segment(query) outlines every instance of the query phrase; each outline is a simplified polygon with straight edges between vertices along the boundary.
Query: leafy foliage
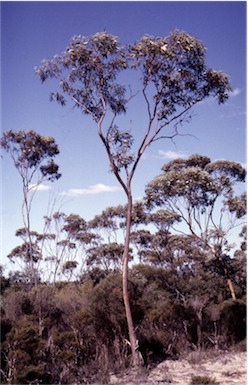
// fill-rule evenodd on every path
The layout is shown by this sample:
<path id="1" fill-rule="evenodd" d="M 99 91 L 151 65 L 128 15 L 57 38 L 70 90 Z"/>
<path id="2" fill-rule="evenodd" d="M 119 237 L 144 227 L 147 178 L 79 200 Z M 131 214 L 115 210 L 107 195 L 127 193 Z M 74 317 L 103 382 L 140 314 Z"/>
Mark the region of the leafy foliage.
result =
<path id="1" fill-rule="evenodd" d="M 128 253 L 135 258 L 128 279 L 128 290 L 138 342 L 138 348 L 145 366 L 153 365 L 165 359 L 176 359 L 185 352 L 206 349 L 226 349 L 243 344 L 246 334 L 246 314 L 245 227 L 240 231 L 241 243 L 232 257 L 219 246 L 226 246 L 222 227 L 211 229 L 214 219 L 210 219 L 205 234 L 196 230 L 200 216 L 206 224 L 208 215 L 213 215 L 214 200 L 212 194 L 218 195 L 218 207 L 223 219 L 224 213 L 235 220 L 229 224 L 230 229 L 241 221 L 245 212 L 245 196 L 235 196 L 235 185 L 244 179 L 245 173 L 242 167 L 232 162 L 225 162 L 225 167 L 212 161 L 207 157 L 195 155 L 187 159 L 178 159 L 163 166 L 164 173 L 148 186 L 148 197 L 153 199 L 147 207 L 143 202 L 134 203 L 132 210 L 131 247 Z M 68 281 L 58 280 L 59 274 L 45 284 L 40 281 L 32 290 L 26 291 L 25 276 L 13 273 L 4 289 L 2 303 L 2 383 L 74 383 L 107 383 L 110 371 L 123 369 L 131 363 L 131 351 L 123 301 L 121 265 L 124 245 L 120 241 L 126 222 L 126 206 L 109 207 L 88 222 L 76 214 L 55 213 L 50 217 L 45 217 L 45 234 L 30 232 L 31 237 L 42 257 L 57 256 L 51 263 L 55 272 L 61 270 Z M 185 229 L 183 223 L 189 218 L 180 207 L 181 201 L 195 220 L 194 226 Z M 233 282 L 237 299 L 232 299 L 226 284 L 227 279 Z M 189 169 L 192 175 L 190 183 L 181 183 L 180 177 Z M 25 243 L 28 233 L 26 227 L 16 231 Z M 197 186 L 193 177 L 195 170 L 198 177 Z M 210 240 L 215 240 L 215 249 L 211 248 Z M 162 191 L 168 189 L 171 193 L 167 195 Z M 172 174 L 176 175 L 173 188 Z M 206 180 L 213 188 L 206 187 Z M 138 257 L 141 263 L 135 264 Z M 81 266 L 81 275 L 77 272 Z"/>
<path id="2" fill-rule="evenodd" d="M 95 120 L 100 119 L 106 104 L 113 111 L 119 113 L 124 112 L 126 101 L 124 97 L 125 88 L 115 82 L 117 74 L 123 69 L 127 68 L 127 64 L 122 49 L 118 45 L 116 36 L 115 37 L 104 32 L 95 34 L 91 37 L 74 36 L 65 51 L 63 55 L 55 55 L 53 59 L 44 61 L 42 66 L 36 69 L 36 72 L 40 77 L 43 82 L 49 78 L 57 78 L 60 82 L 62 93 L 55 92 L 51 94 L 51 99 L 58 101 L 62 106 L 66 103 L 63 94 L 69 95 L 78 107 L 86 114 L 91 114 Z"/>
<path id="3" fill-rule="evenodd" d="M 4 358 L 2 368 L 2 383 L 31 383 L 38 380 L 44 384 L 81 382 L 79 383 L 108 383 L 108 371 L 124 369 L 130 362 L 130 348 L 128 344 L 128 333 L 122 296 L 122 280 L 120 270 L 100 276 L 96 283 L 95 276 L 85 275 L 81 282 L 49 284 L 40 284 L 29 292 L 20 284 L 13 284 L 5 289 L 2 300 L 2 353 Z M 246 332 L 245 311 L 245 301 L 241 298 L 236 301 L 231 299 L 217 272 L 213 276 L 207 271 L 198 270 L 192 271 L 184 267 L 172 271 L 166 267 L 158 267 L 141 264 L 132 267 L 129 280 L 129 290 L 140 349 L 145 365 L 157 363 L 166 358 L 177 359 L 182 352 L 194 350 L 198 342 L 197 329 L 199 325 L 198 312 L 201 308 L 201 348 L 214 348 L 210 341 L 218 340 L 218 347 L 226 349 L 243 340 Z"/>
<path id="4" fill-rule="evenodd" d="M 163 166 L 163 174 L 156 177 L 148 184 L 146 191 L 146 200 L 149 207 L 163 207 L 176 215 L 181 222 L 187 225 L 186 233 L 190 234 L 203 245 L 212 246 L 221 248 L 225 246 L 225 242 L 229 226 L 233 227 L 235 222 L 243 217 L 246 213 L 245 202 L 245 195 L 237 196 L 234 195 L 234 186 L 239 182 L 244 182 L 246 173 L 245 169 L 240 164 L 229 161 L 219 161 L 211 162 L 209 158 L 198 155 L 193 155 L 187 159 L 178 159 Z M 224 224 L 224 215 L 227 218 L 230 213 L 233 214 L 233 219 Z M 219 209 L 219 215 L 214 213 Z M 221 205 L 220 209 L 216 208 Z"/>
<path id="5" fill-rule="evenodd" d="M 58 166 L 54 163 L 53 158 L 60 153 L 54 139 L 54 138 L 44 136 L 39 134 L 32 130 L 26 131 L 20 130 L 15 132 L 10 130 L 3 133 L 0 143 L 1 147 L 8 153 L 9 153 L 14 162 L 15 167 L 23 178 L 25 178 L 26 186 L 31 183 L 32 178 L 35 171 L 40 170 L 42 179 L 53 181 L 60 178 L 62 176 L 58 172 Z M 47 163 L 43 164 L 46 159 Z"/>
<path id="6" fill-rule="evenodd" d="M 131 48 L 131 57 L 134 59 L 133 68 L 142 68 L 144 88 L 152 84 L 156 91 L 156 97 L 159 102 L 157 106 L 159 120 L 166 120 L 175 113 L 177 107 L 188 108 L 211 94 L 217 97 L 218 101 L 222 103 L 228 98 L 229 82 L 227 76 L 218 71 L 207 69 L 205 63 L 205 49 L 201 42 L 184 32 L 176 30 L 171 33 L 168 37 L 162 38 L 156 38 L 152 36 L 145 36 Z"/>
<path id="7" fill-rule="evenodd" d="M 121 45 L 116 37 L 106 32 L 99 32 L 91 36 L 74 36 L 62 54 L 56 55 L 51 59 L 43 60 L 42 65 L 36 68 L 36 73 L 43 83 L 50 78 L 56 78 L 61 90 L 51 93 L 51 100 L 55 100 L 64 107 L 67 96 L 85 114 L 91 115 L 93 119 L 97 123 L 98 133 L 105 146 L 111 165 L 111 169 L 124 188 L 124 181 L 121 182 L 119 172 L 123 167 L 126 171 L 132 166 L 128 174 L 132 177 L 141 156 L 147 147 L 160 137 L 161 131 L 164 127 L 174 122 L 180 123 L 191 108 L 205 98 L 211 96 L 215 97 L 219 103 L 225 102 L 228 98 L 231 88 L 228 76 L 222 72 L 206 68 L 205 49 L 200 41 L 182 31 L 175 30 L 167 37 L 160 38 L 146 35 L 134 44 Z M 115 122 L 117 116 L 126 112 L 127 106 L 130 101 L 135 95 L 129 87 L 130 97 L 127 96 L 128 88 L 118 83 L 118 75 L 127 70 L 132 71 L 138 71 L 141 75 L 141 89 L 149 116 L 147 128 L 141 141 L 136 155 L 131 151 L 134 140 L 133 134 L 126 130 L 121 130 Z M 171 134 L 162 137 L 172 138 L 177 135 L 177 126 Z M 105 119 L 108 126 L 104 134 L 102 124 Z M 110 121 L 106 120 L 108 114 Z"/>

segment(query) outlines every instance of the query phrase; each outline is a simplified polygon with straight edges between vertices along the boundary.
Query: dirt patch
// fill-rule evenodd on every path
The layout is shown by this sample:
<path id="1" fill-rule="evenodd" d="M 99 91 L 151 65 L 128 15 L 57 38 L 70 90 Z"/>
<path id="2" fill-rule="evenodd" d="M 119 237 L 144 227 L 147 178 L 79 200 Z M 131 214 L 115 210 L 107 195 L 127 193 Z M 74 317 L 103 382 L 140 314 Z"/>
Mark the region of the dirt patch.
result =
<path id="1" fill-rule="evenodd" d="M 247 363 L 247 356 L 245 352 L 233 353 L 230 352 L 211 356 L 211 357 L 196 353 L 179 360 L 175 361 L 168 360 L 161 363 L 155 368 L 150 371 L 143 369 L 129 371 L 120 377 L 116 375 L 112 375 L 110 379 L 110 385 L 158 385 L 189 385 L 193 376 L 203 376 L 211 378 L 221 385 L 246 385 Z"/>

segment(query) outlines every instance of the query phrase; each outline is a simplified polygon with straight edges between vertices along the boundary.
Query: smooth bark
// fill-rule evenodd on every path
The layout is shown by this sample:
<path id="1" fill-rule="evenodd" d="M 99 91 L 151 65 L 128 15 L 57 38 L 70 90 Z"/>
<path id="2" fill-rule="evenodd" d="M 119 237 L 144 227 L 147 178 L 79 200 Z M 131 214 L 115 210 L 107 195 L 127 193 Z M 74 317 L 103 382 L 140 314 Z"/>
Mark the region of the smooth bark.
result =
<path id="1" fill-rule="evenodd" d="M 131 349 L 132 353 L 132 366 L 140 366 L 140 359 L 138 350 L 137 339 L 133 322 L 129 297 L 128 288 L 128 268 L 129 256 L 130 234 L 131 230 L 132 204 L 132 195 L 129 187 L 128 194 L 127 214 L 126 219 L 126 228 L 125 243 L 123 257 L 122 281 L 123 289 L 123 297 L 127 322 L 128 329 Z"/>

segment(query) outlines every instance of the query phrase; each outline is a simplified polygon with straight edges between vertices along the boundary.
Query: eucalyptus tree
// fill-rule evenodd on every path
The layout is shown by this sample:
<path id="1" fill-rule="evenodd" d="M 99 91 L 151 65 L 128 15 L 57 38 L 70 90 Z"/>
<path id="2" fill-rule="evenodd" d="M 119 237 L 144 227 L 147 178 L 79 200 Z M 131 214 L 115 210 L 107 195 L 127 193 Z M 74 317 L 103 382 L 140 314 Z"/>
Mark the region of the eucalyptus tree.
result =
<path id="1" fill-rule="evenodd" d="M 26 228 L 17 229 L 15 235 L 22 239 L 23 243 L 13 248 L 7 256 L 14 264 L 17 261 L 21 271 L 20 277 L 23 276 L 21 280 L 29 286 L 33 284 L 33 283 L 37 284 L 41 278 L 40 263 L 42 259 L 42 250 L 40 246 L 40 240 L 43 239 L 43 234 L 40 234 L 35 231 L 29 230 Z M 31 264 L 31 257 L 33 262 Z"/>
<path id="2" fill-rule="evenodd" d="M 99 214 L 96 215 L 93 219 L 88 222 L 89 227 L 100 237 L 103 242 L 104 238 L 108 243 L 117 242 L 119 237 L 118 234 L 123 226 L 123 221 L 125 217 L 125 209 L 121 204 L 116 207 L 108 207 Z"/>
<path id="3" fill-rule="evenodd" d="M 211 162 L 209 157 L 197 155 L 193 155 L 187 159 L 176 159 L 166 164 L 162 167 L 163 173 L 148 183 L 146 190 L 146 199 L 147 203 L 150 208 L 163 207 L 178 216 L 180 220 L 178 227 L 173 224 L 172 228 L 178 232 L 192 237 L 198 249 L 205 252 L 205 257 L 214 260 L 215 267 L 226 279 L 232 296 L 235 300 L 235 291 L 230 276 L 231 266 L 232 262 L 228 255 L 233 245 L 229 240 L 231 232 L 238 226 L 242 226 L 246 212 L 245 194 L 236 195 L 235 188 L 239 182 L 245 182 L 246 171 L 239 163 L 225 160 L 219 160 Z"/>
<path id="4" fill-rule="evenodd" d="M 77 214 L 71 214 L 67 215 L 63 212 L 57 211 L 51 215 L 43 217 L 45 220 L 44 233 L 41 239 L 41 247 L 44 257 L 45 277 L 47 281 L 51 282 L 55 285 L 58 280 L 62 278 L 62 275 L 69 277 L 76 276 L 76 269 L 80 263 L 81 274 L 86 267 L 86 256 L 88 249 L 99 244 L 99 236 L 92 232 L 87 222 Z"/>
<path id="5" fill-rule="evenodd" d="M 92 266 L 96 265 L 102 267 L 105 272 L 107 273 L 114 269 L 115 270 L 121 269 L 122 263 L 123 247 L 124 247 L 123 243 L 125 238 L 126 218 L 126 213 L 127 209 L 126 205 L 120 205 L 113 207 L 109 207 L 103 210 L 101 214 L 96 215 L 93 219 L 88 222 L 88 226 L 96 233 L 99 238 L 99 244 L 94 245 L 89 251 L 87 261 L 87 265 Z M 133 247 L 129 249 L 129 260 L 132 260 L 137 254 L 137 235 L 134 234 L 141 232 L 140 227 L 146 225 L 148 217 L 144 205 L 141 201 L 137 201 L 132 205 L 131 222 L 131 232 L 130 243 Z M 135 251 L 133 248 L 134 245 Z"/>
<path id="6" fill-rule="evenodd" d="M 113 242 L 108 242 L 110 243 L 105 243 L 95 246 L 88 250 L 87 257 L 87 265 L 90 267 L 100 267 L 106 275 L 107 274 L 114 270 L 119 270 L 121 267 L 121 260 L 123 253 L 124 245 L 119 243 Z"/>
<path id="7" fill-rule="evenodd" d="M 99 237 L 92 232 L 87 222 L 82 218 L 78 215 L 74 214 L 71 214 L 65 217 L 65 223 L 62 230 L 66 233 L 66 237 L 69 242 L 74 245 L 75 251 L 74 258 L 70 257 L 68 261 L 63 265 L 63 271 L 67 273 L 73 269 L 75 269 L 80 260 L 82 266 L 81 273 L 84 267 L 86 269 L 87 255 L 90 249 L 94 246 L 98 245 L 99 241 Z"/>
<path id="8" fill-rule="evenodd" d="M 31 227 L 31 208 L 34 195 L 41 183 L 45 181 L 50 181 L 52 182 L 60 178 L 59 167 L 54 161 L 54 157 L 59 154 L 59 150 L 54 138 L 50 137 L 44 136 L 32 130 L 25 131 L 21 130 L 15 131 L 10 130 L 4 132 L 0 141 L 1 148 L 7 152 L 11 158 L 17 171 L 21 177 L 22 183 L 23 200 L 22 205 L 22 216 L 24 227 L 24 232 L 27 236 L 27 240 L 24 249 L 26 262 L 29 266 L 31 273 L 31 284 L 33 284 L 34 268 L 34 262 L 36 262 L 37 253 L 33 249 L 33 245 Z"/>
<path id="9" fill-rule="evenodd" d="M 51 94 L 51 98 L 64 107 L 68 97 L 72 102 L 74 106 L 79 108 L 82 113 L 91 117 L 96 124 L 97 133 L 105 148 L 110 164 L 111 170 L 124 190 L 127 199 L 126 224 L 126 232 L 123 256 L 123 295 L 134 366 L 139 360 L 136 345 L 136 339 L 128 293 L 128 265 L 132 207 L 133 203 L 132 188 L 132 182 L 142 155 L 151 144 L 160 139 L 174 139 L 179 133 L 179 124 L 189 117 L 190 110 L 207 97 L 213 97 L 220 103 L 226 102 L 231 88 L 228 77 L 223 72 L 207 68 L 205 57 L 205 49 L 200 41 L 184 32 L 174 31 L 169 36 L 161 37 L 145 36 L 133 44 L 121 45 L 116 37 L 104 31 L 88 37 L 74 36 L 63 53 L 43 62 L 36 70 L 42 82 L 48 79 L 56 79 L 60 88 Z M 137 96 L 137 92 L 129 86 L 130 72 L 137 75 L 136 80 L 140 82 L 140 92 L 146 111 L 147 122 L 144 127 L 139 128 L 138 137 L 140 141 L 134 142 L 134 135 L 125 127 L 121 130 L 117 118 L 126 113 L 129 103 Z M 121 84 L 121 79 L 125 79 L 123 75 L 125 70 L 126 74 L 126 85 Z"/>

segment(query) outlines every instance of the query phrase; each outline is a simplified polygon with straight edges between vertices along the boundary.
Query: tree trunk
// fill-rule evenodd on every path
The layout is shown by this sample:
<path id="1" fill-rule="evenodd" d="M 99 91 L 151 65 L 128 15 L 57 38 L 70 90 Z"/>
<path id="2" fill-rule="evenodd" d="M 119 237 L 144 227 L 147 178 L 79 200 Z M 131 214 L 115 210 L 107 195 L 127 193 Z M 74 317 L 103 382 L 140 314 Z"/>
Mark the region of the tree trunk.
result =
<path id="1" fill-rule="evenodd" d="M 22 213 L 24 225 L 27 231 L 28 240 L 27 265 L 30 269 L 29 274 L 30 281 L 29 285 L 31 290 L 33 286 L 37 287 L 37 277 L 36 277 L 34 264 L 33 257 L 33 246 L 31 237 L 31 233 L 30 212 L 30 206 L 28 200 L 28 187 L 24 180 L 23 182 L 23 192 L 24 198 L 22 208 Z"/>
<path id="2" fill-rule="evenodd" d="M 122 270 L 122 282 L 123 298 L 128 329 L 130 343 L 132 355 L 132 366 L 140 366 L 140 359 L 139 352 L 137 349 L 137 340 L 135 331 L 133 323 L 132 315 L 130 305 L 128 289 L 128 273 L 129 251 L 130 242 L 131 224 L 132 209 L 133 203 L 132 204 L 131 181 L 132 179 L 139 160 L 141 156 L 141 151 L 137 158 L 131 172 L 127 178 L 127 183 L 125 184 L 120 175 L 111 152 L 110 146 L 107 139 L 103 136 L 102 132 L 101 127 L 102 122 L 105 116 L 106 111 L 105 111 L 98 123 L 98 134 L 104 145 L 107 152 L 110 163 L 114 174 L 118 181 L 122 187 L 127 197 L 126 229 L 124 249 L 122 260 L 123 265 Z"/>
<path id="3" fill-rule="evenodd" d="M 201 309 L 196 313 L 197 317 L 197 347 L 200 352 L 201 349 L 202 333 L 202 309 Z"/>
<path id="4" fill-rule="evenodd" d="M 224 276 L 225 276 L 228 288 L 229 288 L 232 299 L 234 299 L 235 301 L 236 297 L 235 290 L 232 282 L 230 278 L 229 277 L 228 269 L 225 266 L 223 267 L 224 271 Z M 221 254 L 219 254 L 221 253 L 217 254 L 217 259 L 218 257 L 219 261 L 223 263 L 221 259 Z M 213 252 L 216 257 L 216 252 L 213 247 L 212 249 L 211 247 L 211 249 Z"/>
<path id="5" fill-rule="evenodd" d="M 140 360 L 139 353 L 137 349 L 137 340 L 132 317 L 129 298 L 128 287 L 128 271 L 129 251 L 130 239 L 131 225 L 132 203 L 132 196 L 129 190 L 128 197 L 127 211 L 126 224 L 126 230 L 125 243 L 123 257 L 122 283 L 123 285 L 123 297 L 128 328 L 130 344 L 132 353 L 132 366 L 140 366 Z"/>
<path id="6" fill-rule="evenodd" d="M 233 284 L 230 278 L 227 278 L 227 284 L 229 288 L 232 298 L 233 299 L 235 300 L 236 298 L 235 291 L 233 285 Z"/>

